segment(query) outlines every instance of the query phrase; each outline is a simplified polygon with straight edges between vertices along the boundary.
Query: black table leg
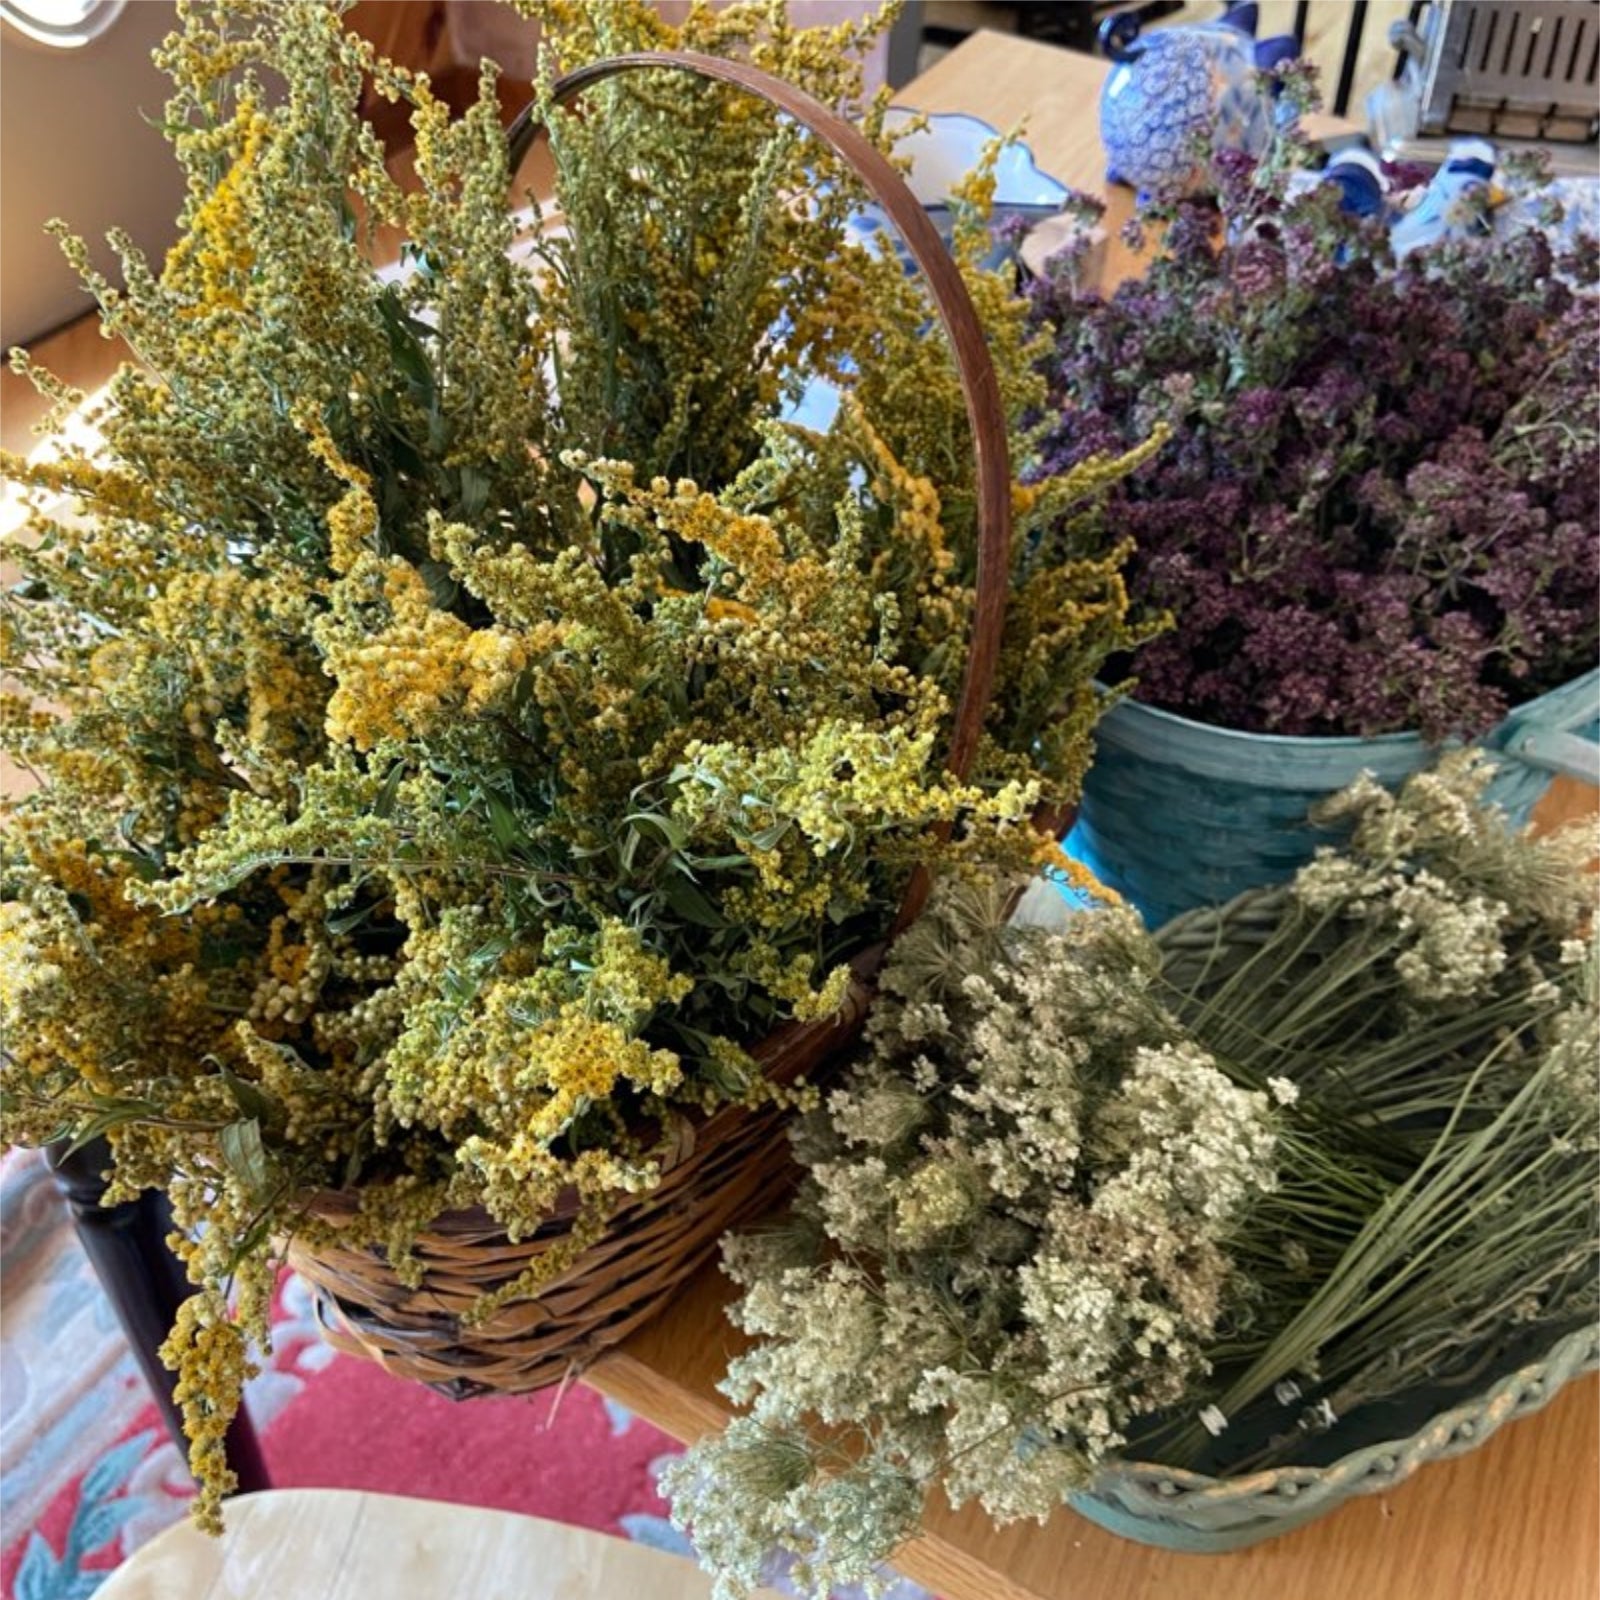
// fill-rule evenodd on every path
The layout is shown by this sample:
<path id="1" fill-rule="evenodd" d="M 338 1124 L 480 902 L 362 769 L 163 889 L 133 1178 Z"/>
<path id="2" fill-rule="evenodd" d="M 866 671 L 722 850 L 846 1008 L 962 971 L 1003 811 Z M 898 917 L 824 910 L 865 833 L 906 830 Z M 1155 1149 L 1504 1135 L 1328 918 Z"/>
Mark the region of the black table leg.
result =
<path id="1" fill-rule="evenodd" d="M 1354 0 L 1351 11 L 1333 106 L 1334 116 L 1344 117 L 1348 111 L 1370 0 Z"/>
<path id="2" fill-rule="evenodd" d="M 174 1441 L 186 1452 L 180 1412 L 174 1400 L 175 1375 L 163 1365 L 158 1352 L 190 1290 L 183 1268 L 165 1243 L 172 1224 L 165 1197 L 151 1190 L 133 1201 L 103 1206 L 110 1152 L 99 1139 L 68 1155 L 64 1144 L 46 1147 L 46 1155 L 59 1189 L 67 1200 L 78 1237 L 109 1300 Z M 241 1410 L 225 1441 L 226 1460 L 238 1479 L 238 1492 L 253 1492 L 271 1487 L 257 1439 L 247 1415 Z"/>

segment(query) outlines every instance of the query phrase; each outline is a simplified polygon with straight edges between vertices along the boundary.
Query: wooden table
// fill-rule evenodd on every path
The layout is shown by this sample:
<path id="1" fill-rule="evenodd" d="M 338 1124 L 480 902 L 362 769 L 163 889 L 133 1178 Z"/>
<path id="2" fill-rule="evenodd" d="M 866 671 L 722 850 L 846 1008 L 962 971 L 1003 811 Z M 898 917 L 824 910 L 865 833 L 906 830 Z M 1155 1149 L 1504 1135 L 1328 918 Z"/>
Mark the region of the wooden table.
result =
<path id="1" fill-rule="evenodd" d="M 1120 1541 L 1064 1510 L 1041 1528 L 1030 1523 L 996 1531 L 978 1512 L 931 1508 L 923 1532 L 898 1558 L 903 1570 L 949 1600 L 1347 1600 L 1591 1600 L 1600 1590 L 1600 1392 L 1592 1378 L 1573 1386 L 1537 1417 L 1509 1427 L 1477 1453 L 1429 1468 L 1393 1493 L 1362 1499 L 1302 1531 L 1250 1551 L 1219 1558 L 1171 1555 Z M 1104 181 L 1094 111 L 1104 67 L 1092 60 L 1007 36 L 979 33 L 902 91 L 901 102 L 929 111 L 966 111 L 1007 129 L 1022 121 L 1041 168 L 1074 187 L 1098 193 Z M 722 1426 L 730 1410 L 713 1388 L 736 1341 L 722 1314 L 728 1288 L 708 1270 L 668 1314 L 590 1372 L 587 1382 L 685 1441 Z M 108 378 L 119 354 L 85 321 L 40 344 L 35 353 L 69 381 L 90 390 Z M 8 372 L 1 377 L 6 443 L 24 448 L 32 398 Z M 1556 784 L 1537 816 L 1545 823 L 1592 812 L 1595 792 L 1565 781 Z M 1106 272 L 1115 278 L 1135 266 L 1114 236 L 1127 197 L 1113 197 Z"/>

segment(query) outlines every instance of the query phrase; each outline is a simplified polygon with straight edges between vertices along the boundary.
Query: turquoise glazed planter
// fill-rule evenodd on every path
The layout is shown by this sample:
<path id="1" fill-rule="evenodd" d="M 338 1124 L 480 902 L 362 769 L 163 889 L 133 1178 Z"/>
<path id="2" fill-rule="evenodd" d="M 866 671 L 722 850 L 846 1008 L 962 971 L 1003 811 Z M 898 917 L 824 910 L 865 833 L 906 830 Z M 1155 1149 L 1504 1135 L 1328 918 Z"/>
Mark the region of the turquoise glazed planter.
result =
<path id="1" fill-rule="evenodd" d="M 1307 811 L 1366 771 L 1391 788 L 1428 763 L 1433 751 L 1417 734 L 1396 734 L 1372 739 L 1262 735 L 1209 726 L 1124 699 L 1111 708 L 1097 729 L 1095 759 L 1085 782 L 1077 824 L 1067 841 L 1068 850 L 1139 909 L 1152 927 L 1198 906 L 1224 903 L 1246 889 L 1284 881 L 1334 836 L 1309 824 Z M 1482 741 L 1498 764 L 1486 798 L 1503 808 L 1514 825 L 1523 824 L 1555 775 L 1565 774 L 1600 784 L 1600 670 L 1594 670 L 1520 707 Z"/>

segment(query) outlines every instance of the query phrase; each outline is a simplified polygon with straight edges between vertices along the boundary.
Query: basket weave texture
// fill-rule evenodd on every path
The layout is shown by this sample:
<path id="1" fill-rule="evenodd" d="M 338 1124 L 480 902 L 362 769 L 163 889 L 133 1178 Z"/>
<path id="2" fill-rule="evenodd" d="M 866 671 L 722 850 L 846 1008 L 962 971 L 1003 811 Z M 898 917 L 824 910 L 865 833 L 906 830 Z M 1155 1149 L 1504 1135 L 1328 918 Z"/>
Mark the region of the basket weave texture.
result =
<path id="1" fill-rule="evenodd" d="M 720 1236 L 782 1200 L 792 1180 L 782 1112 L 730 1106 L 708 1116 L 680 1116 L 658 1145 L 662 1182 L 649 1193 L 625 1199 L 610 1216 L 605 1235 L 531 1297 L 516 1298 L 471 1327 L 462 1314 L 569 1239 L 577 1205 L 571 1195 L 533 1235 L 514 1243 L 481 1209 L 436 1218 L 414 1245 L 423 1270 L 419 1288 L 406 1288 L 381 1250 L 291 1240 L 287 1259 L 311 1286 L 318 1319 L 330 1344 L 455 1397 L 524 1392 L 565 1381 L 664 1309 L 678 1289 L 713 1256 Z M 584 65 L 557 82 L 552 95 L 561 104 L 603 79 L 634 69 L 675 69 L 747 90 L 809 129 L 853 167 L 899 232 L 923 275 L 955 356 L 976 458 L 977 562 L 972 628 L 945 766 L 957 779 L 966 777 L 979 746 L 998 662 L 1010 573 L 1011 479 L 1005 412 L 983 329 L 957 268 L 929 217 L 890 163 L 860 132 L 804 93 L 742 62 L 683 53 L 641 52 Z M 818 1073 L 855 1039 L 864 1018 L 878 951 L 855 962 L 856 983 L 843 1010 L 825 1021 L 787 1026 L 749 1049 L 769 1080 L 781 1084 Z M 336 1227 L 356 1217 L 359 1194 L 327 1191 L 305 1201 L 310 1214 Z M 914 873 L 894 924 L 898 932 L 918 914 L 928 891 L 927 875 Z M 514 163 L 537 130 L 525 113 L 507 132 Z"/>
<path id="2" fill-rule="evenodd" d="M 320 1329 L 331 1345 L 458 1399 L 488 1393 L 523 1393 L 567 1380 L 662 1310 L 675 1290 L 711 1259 L 721 1236 L 781 1201 L 793 1179 L 782 1114 L 772 1107 L 754 1111 L 731 1105 L 703 1119 L 680 1118 L 662 1146 L 660 1186 L 624 1201 L 609 1219 L 606 1235 L 531 1298 L 514 1299 L 476 1327 L 463 1326 L 462 1316 L 481 1297 L 513 1279 L 566 1239 L 577 1202 L 571 1195 L 535 1234 L 514 1244 L 481 1209 L 444 1213 L 416 1243 L 425 1276 L 416 1290 L 404 1286 L 379 1250 L 290 1242 L 287 1260 L 311 1287 Z M 771 1081 L 784 1084 L 815 1070 L 854 1039 L 864 1017 L 870 990 L 858 981 L 845 1008 L 827 1022 L 790 1026 L 752 1051 Z M 347 1191 L 313 1196 L 309 1208 L 319 1219 L 337 1226 L 354 1218 L 359 1197 Z"/>

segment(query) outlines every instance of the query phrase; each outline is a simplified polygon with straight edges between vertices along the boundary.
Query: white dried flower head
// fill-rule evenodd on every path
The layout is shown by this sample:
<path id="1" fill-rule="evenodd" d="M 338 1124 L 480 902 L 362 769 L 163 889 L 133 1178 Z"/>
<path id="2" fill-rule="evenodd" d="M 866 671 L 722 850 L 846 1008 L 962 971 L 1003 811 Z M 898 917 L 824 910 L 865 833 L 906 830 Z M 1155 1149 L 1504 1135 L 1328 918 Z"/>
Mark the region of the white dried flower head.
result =
<path id="1" fill-rule="evenodd" d="M 1543 1070 L 1549 1089 L 1549 1108 L 1565 1139 L 1584 1152 L 1600 1150 L 1600 947 L 1592 933 L 1583 964 L 1573 976 L 1568 1004 L 1544 1019 L 1538 1028 L 1538 1043 L 1544 1055 Z"/>
<path id="2" fill-rule="evenodd" d="M 1318 914 L 1343 911 L 1370 892 L 1372 881 L 1370 870 L 1347 857 L 1325 847 L 1319 850 L 1314 860 L 1300 869 L 1292 883 L 1292 894 L 1308 911 Z"/>
<path id="3" fill-rule="evenodd" d="M 1401 805 L 1413 828 L 1415 846 L 1432 849 L 1474 840 L 1485 826 L 1485 814 L 1478 802 L 1493 773 L 1493 767 L 1476 749 L 1448 755 L 1438 767 L 1417 773 L 1408 779 L 1402 791 Z"/>
<path id="4" fill-rule="evenodd" d="M 1432 1002 L 1469 997 L 1504 968 L 1508 957 L 1501 933 L 1508 917 L 1508 907 L 1475 894 L 1463 895 L 1460 890 L 1431 872 L 1421 871 L 1392 894 L 1390 905 L 1398 930 L 1410 939 L 1410 947 L 1397 957 L 1394 968 L 1415 1000 Z"/>
<path id="5" fill-rule="evenodd" d="M 1188 1043 L 1138 1050 L 1120 1093 L 1103 1110 L 1098 1127 L 1105 1154 L 1123 1157 L 1123 1165 L 1097 1187 L 1093 1208 L 1104 1215 L 1148 1222 L 1164 1219 L 1209 1230 L 1229 1227 L 1252 1199 L 1271 1189 L 1274 1179 L 1272 1160 L 1275 1136 L 1265 1096 L 1235 1087 L 1207 1053 Z"/>
<path id="6" fill-rule="evenodd" d="M 904 1078 L 884 1076 L 873 1082 L 864 1082 L 852 1093 L 837 1091 L 828 1099 L 828 1113 L 836 1133 L 848 1143 L 879 1148 L 901 1144 L 926 1121 L 927 1112 L 922 1095 Z"/>
<path id="7" fill-rule="evenodd" d="M 1392 845 L 1409 844 L 1410 834 L 1403 818 L 1397 818 L 1397 803 L 1394 795 L 1381 785 L 1370 771 L 1365 771 L 1342 791 L 1317 805 L 1312 812 L 1312 818 L 1319 826 L 1334 827 L 1350 822 L 1366 832 L 1366 839 L 1376 843 L 1380 838 Z M 1373 853 L 1384 854 L 1392 853 L 1390 848 L 1381 848 Z"/>
<path id="8" fill-rule="evenodd" d="M 890 1186 L 893 1210 L 892 1237 L 897 1244 L 910 1249 L 927 1248 L 973 1219 L 986 1198 L 980 1175 L 972 1165 L 958 1159 L 928 1159 L 909 1172 L 895 1179 Z"/>
<path id="9" fill-rule="evenodd" d="M 866 1246 L 881 1239 L 896 1206 L 891 1188 L 889 1167 L 881 1157 L 873 1155 L 820 1163 L 812 1167 L 817 1207 L 829 1236 L 848 1247 Z"/>

